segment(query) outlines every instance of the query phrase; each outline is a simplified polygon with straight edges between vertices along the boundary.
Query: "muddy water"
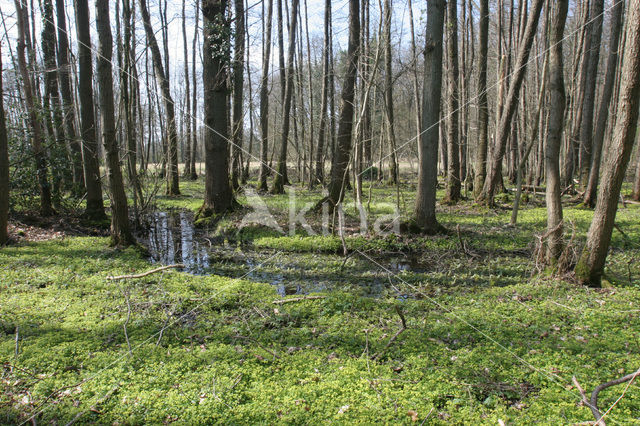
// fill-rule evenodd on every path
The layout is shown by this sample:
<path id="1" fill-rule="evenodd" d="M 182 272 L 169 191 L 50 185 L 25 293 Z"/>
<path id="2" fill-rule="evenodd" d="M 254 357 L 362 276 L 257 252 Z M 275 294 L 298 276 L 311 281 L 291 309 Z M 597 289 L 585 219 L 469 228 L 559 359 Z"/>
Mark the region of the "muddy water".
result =
<path id="1" fill-rule="evenodd" d="M 307 294 L 316 292 L 336 290 L 355 291 L 361 294 L 375 297 L 381 295 L 389 285 L 388 275 L 366 260 L 353 256 L 346 267 L 342 267 L 344 258 L 330 254 L 308 253 L 278 253 L 268 250 L 255 250 L 249 243 L 241 247 L 212 242 L 205 232 L 194 227 L 193 213 L 189 211 L 172 211 L 168 212 L 155 212 L 147 218 L 148 230 L 141 239 L 148 246 L 152 262 L 164 264 L 185 263 L 187 272 L 198 275 L 207 275 L 211 274 L 268 283 L 274 286 L 280 295 Z M 402 258 L 386 259 L 386 265 L 394 274 L 417 269 L 414 260 Z"/>

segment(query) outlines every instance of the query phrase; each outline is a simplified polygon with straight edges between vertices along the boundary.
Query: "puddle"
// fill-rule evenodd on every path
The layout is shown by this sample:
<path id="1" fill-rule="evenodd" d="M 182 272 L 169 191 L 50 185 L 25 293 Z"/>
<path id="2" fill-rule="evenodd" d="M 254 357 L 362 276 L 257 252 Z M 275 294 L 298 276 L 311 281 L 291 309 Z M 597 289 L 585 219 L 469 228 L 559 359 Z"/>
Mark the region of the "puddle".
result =
<path id="1" fill-rule="evenodd" d="M 148 229 L 141 239 L 148 247 L 152 262 L 164 264 L 185 263 L 187 272 L 197 275 L 208 275 L 213 274 L 235 278 L 242 278 L 256 282 L 264 282 L 272 284 L 281 296 L 290 295 L 300 295 L 334 290 L 355 291 L 367 296 L 378 297 L 389 287 L 387 273 L 371 265 L 367 260 L 354 258 L 350 267 L 341 269 L 343 258 L 332 254 L 302 253 L 282 253 L 272 258 L 274 251 L 256 251 L 249 245 L 238 247 L 218 244 L 212 245 L 204 231 L 195 228 L 193 222 L 193 213 L 189 211 L 154 212 L 147 217 Z M 387 266 L 391 272 L 414 271 L 418 269 L 418 264 L 414 258 L 393 258 Z"/>

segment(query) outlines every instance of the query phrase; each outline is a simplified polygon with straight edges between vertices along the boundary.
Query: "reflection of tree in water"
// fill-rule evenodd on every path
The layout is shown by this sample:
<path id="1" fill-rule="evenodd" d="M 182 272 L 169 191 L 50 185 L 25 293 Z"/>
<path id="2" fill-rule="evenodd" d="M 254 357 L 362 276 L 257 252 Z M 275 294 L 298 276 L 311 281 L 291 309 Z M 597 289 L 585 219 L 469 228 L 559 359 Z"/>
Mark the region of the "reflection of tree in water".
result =
<path id="1" fill-rule="evenodd" d="M 163 212 L 153 213 L 148 237 L 149 247 L 153 261 L 165 264 L 184 263 L 190 271 L 198 273 L 209 266 L 208 254 L 204 246 L 194 238 L 195 234 L 193 221 L 188 212 L 171 213 Z"/>

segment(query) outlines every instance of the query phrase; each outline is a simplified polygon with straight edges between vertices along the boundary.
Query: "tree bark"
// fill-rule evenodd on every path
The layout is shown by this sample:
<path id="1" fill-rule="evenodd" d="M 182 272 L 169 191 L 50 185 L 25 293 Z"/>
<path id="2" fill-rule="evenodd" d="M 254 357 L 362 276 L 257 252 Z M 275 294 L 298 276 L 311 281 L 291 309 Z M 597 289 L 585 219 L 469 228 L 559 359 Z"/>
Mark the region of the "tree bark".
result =
<path id="1" fill-rule="evenodd" d="M 227 75 L 229 63 L 228 33 L 230 26 L 224 15 L 227 5 L 227 0 L 203 0 L 202 4 L 203 24 L 203 62 L 204 116 L 205 126 L 204 133 L 205 161 L 205 192 L 204 203 L 198 216 L 205 217 L 225 212 L 232 209 L 235 203 L 231 186 L 229 180 L 229 160 L 228 117 L 226 109 L 229 90 Z"/>
<path id="2" fill-rule="evenodd" d="M 436 205 L 437 172 L 439 133 L 440 106 L 442 83 L 443 29 L 445 9 L 445 0 L 436 0 L 427 2 L 427 16 L 425 50 L 425 64 L 423 86 L 422 113 L 422 127 L 423 131 L 419 145 L 419 166 L 418 185 L 415 209 L 415 224 L 420 231 L 430 233 L 438 233 L 441 229 L 441 225 L 437 222 L 435 209 Z"/>
<path id="3" fill-rule="evenodd" d="M 9 200 L 10 193 L 9 178 L 8 140 L 5 119 L 5 115 L 3 101 L 3 91 L 2 72 L 0 72 L 0 246 L 6 244 L 8 240 L 8 235 L 7 226 L 8 222 Z M 0 70 L 2 70 L 2 54 L 0 45 Z"/>
<path id="4" fill-rule="evenodd" d="M 269 117 L 269 93 L 268 89 L 269 77 L 269 69 L 271 53 L 271 38 L 272 28 L 273 0 L 267 0 L 267 9 L 265 38 L 263 42 L 263 57 L 262 72 L 260 90 L 260 117 L 261 139 L 261 146 L 260 157 L 261 159 L 259 177 L 259 185 L 258 190 L 263 191 L 268 191 L 267 178 L 269 173 L 268 158 Z"/>
<path id="5" fill-rule="evenodd" d="M 563 214 L 561 200 L 560 161 L 560 149 L 562 138 L 566 98 L 565 97 L 562 43 L 568 7 L 568 0 L 556 0 L 556 9 L 553 14 L 551 29 L 551 43 L 549 62 L 549 92 L 550 106 L 545 157 L 547 219 L 547 261 L 553 265 L 560 257 L 563 246 L 562 240 L 563 232 Z"/>
<path id="6" fill-rule="evenodd" d="M 596 92 L 596 86 L 602 30 L 604 0 L 591 0 L 591 6 L 589 27 L 588 34 L 590 34 L 590 39 L 589 48 L 584 51 L 585 58 L 587 65 L 586 85 L 583 100 L 582 118 L 580 130 L 580 182 L 581 186 L 586 187 L 589 176 L 589 170 L 592 164 L 593 127 L 594 111 Z"/>
<path id="7" fill-rule="evenodd" d="M 488 0 L 480 0 L 479 39 L 480 44 L 478 61 L 479 66 L 477 90 L 478 104 L 477 122 L 478 130 L 478 140 L 476 150 L 474 187 L 474 198 L 477 200 L 481 199 L 482 189 L 486 176 L 486 168 L 488 144 L 488 128 L 489 116 L 487 96 L 487 70 L 488 50 L 489 16 L 489 9 Z"/>
<path id="8" fill-rule="evenodd" d="M 281 141 L 279 158 L 276 173 L 271 191 L 274 194 L 280 194 L 284 193 L 284 185 L 288 185 L 287 162 L 287 155 L 288 141 L 290 126 L 290 116 L 294 79 L 294 60 L 297 26 L 297 21 L 299 0 L 293 0 L 291 10 L 292 17 L 289 32 L 289 41 L 287 57 L 287 64 L 285 74 L 285 88 L 283 108 L 283 115 Z"/>
<path id="9" fill-rule="evenodd" d="M 192 93 L 192 111 L 191 115 L 192 123 L 192 136 L 190 166 L 191 174 L 190 176 L 191 180 L 197 180 L 198 176 L 198 172 L 196 169 L 197 147 L 198 133 L 197 118 L 198 114 L 197 107 L 197 98 L 198 100 L 197 85 L 196 67 L 197 59 L 197 44 L 199 32 L 198 30 L 200 6 L 199 7 L 199 2 L 196 2 L 196 11 L 194 27 L 194 35 L 192 43 L 192 80 L 193 84 Z"/>
<path id="10" fill-rule="evenodd" d="M 444 201 L 446 203 L 455 203 L 460 200 L 461 196 L 460 162 L 459 143 L 458 98 L 459 94 L 458 83 L 459 78 L 458 49 L 457 0 L 449 0 L 447 3 L 447 24 L 448 40 L 447 47 L 449 83 L 448 104 L 447 148 L 448 166 L 447 180 Z"/>
<path id="11" fill-rule="evenodd" d="M 360 31 L 359 8 L 359 0 L 349 0 L 349 37 L 346 61 L 347 66 L 342 87 L 341 101 L 336 146 L 332 163 L 330 184 L 328 190 L 328 200 L 332 208 L 342 202 L 345 190 L 345 182 L 348 178 L 347 171 L 351 153 L 354 110 L 354 102 L 356 83 L 356 77 L 359 58 Z"/>
<path id="12" fill-rule="evenodd" d="M 322 184 L 324 180 L 324 153 L 327 125 L 327 118 L 328 102 L 330 79 L 330 65 L 329 61 L 330 43 L 331 7 L 331 0 L 325 0 L 324 21 L 324 34 L 323 57 L 323 76 L 321 102 L 319 127 L 318 134 L 318 141 L 316 146 L 315 165 L 315 176 L 311 179 L 311 184 L 318 183 Z"/>
<path id="13" fill-rule="evenodd" d="M 64 0 L 56 0 L 57 34 L 58 47 L 57 52 L 58 76 L 60 87 L 60 92 L 63 104 L 63 114 L 65 130 L 65 135 L 70 148 L 73 172 L 74 192 L 78 196 L 85 184 L 82 162 L 82 145 L 75 125 L 76 119 L 75 101 L 72 93 L 71 66 L 69 62 L 69 46 L 66 22 L 66 13 Z"/>
<path id="14" fill-rule="evenodd" d="M 19 70 L 21 75 L 26 106 L 28 111 L 29 121 L 33 131 L 32 138 L 32 147 L 36 164 L 37 178 L 40 191 L 40 213 L 44 216 L 48 216 L 54 213 L 52 206 L 51 189 L 48 179 L 48 166 L 46 154 L 43 147 L 43 131 L 38 113 L 39 105 L 33 92 L 32 81 L 27 66 L 25 55 L 26 44 L 25 39 L 25 35 L 29 27 L 27 10 L 23 0 L 14 0 L 17 14 L 18 30 L 18 45 L 17 49 Z"/>
<path id="15" fill-rule="evenodd" d="M 626 32 L 622 71 L 623 78 L 621 82 L 615 125 L 609 156 L 604 168 L 601 185 L 598 190 L 595 212 L 587 237 L 587 241 L 575 269 L 576 278 L 582 283 L 595 287 L 601 286 L 601 280 L 614 226 L 620 192 L 630 158 L 637 130 L 638 112 L 640 101 L 640 0 L 631 0 L 629 6 L 629 14 Z"/>
<path id="16" fill-rule="evenodd" d="M 609 107 L 615 83 L 618 60 L 618 56 L 619 42 L 622 25 L 622 17 L 624 9 L 624 2 L 621 0 L 613 6 L 611 19 L 609 47 L 604 85 L 598 111 L 595 130 L 592 143 L 591 163 L 588 181 L 584 197 L 583 204 L 591 208 L 595 207 L 595 199 L 599 178 L 603 144 L 607 121 L 610 114 Z"/>
<path id="17" fill-rule="evenodd" d="M 151 23 L 148 9 L 146 4 L 146 0 L 139 0 L 141 12 L 148 44 L 152 54 L 152 59 L 158 84 L 161 88 L 166 117 L 166 138 L 168 147 L 167 152 L 168 162 L 167 183 L 166 194 L 172 196 L 180 195 L 179 184 L 177 134 L 175 116 L 175 109 L 174 102 L 171 96 L 169 83 L 168 68 L 165 70 L 157 41 Z M 169 60 L 165 58 L 167 64 Z"/>
<path id="18" fill-rule="evenodd" d="M 394 185 L 398 183 L 398 165 L 396 155 L 396 135 L 394 119 L 393 85 L 392 66 L 391 41 L 391 30 L 392 8 L 391 0 L 384 0 L 384 9 L 383 13 L 384 19 L 384 25 L 385 77 L 384 81 L 385 95 L 385 113 L 387 128 L 388 140 L 390 152 L 389 158 L 390 162 L 389 167 L 389 181 Z"/>
<path id="19" fill-rule="evenodd" d="M 108 0 L 95 0 L 96 14 L 96 25 L 99 41 L 99 50 L 97 58 L 97 72 L 99 88 L 99 103 L 101 111 L 101 126 L 103 142 L 105 148 L 107 171 L 111 193 L 111 246 L 126 246 L 136 244 L 130 230 L 128 214 L 127 198 L 125 192 L 120 164 L 115 122 L 115 109 L 114 105 L 112 67 L 111 63 L 113 42 L 110 24 Z"/>
<path id="20" fill-rule="evenodd" d="M 93 78 L 93 69 L 91 51 L 91 42 L 89 24 L 89 10 L 87 0 L 76 0 L 76 27 L 78 42 L 78 53 L 79 75 L 78 88 L 80 104 L 82 148 L 84 167 L 87 203 L 85 213 L 90 218 L 100 220 L 106 218 L 102 195 L 102 187 L 100 177 L 94 107 Z"/>
<path id="21" fill-rule="evenodd" d="M 517 101 L 525 74 L 527 64 L 533 41 L 537 28 L 540 15 L 544 0 L 534 0 L 530 12 L 524 34 L 519 45 L 514 71 L 503 110 L 496 131 L 495 144 L 493 152 L 491 166 L 488 174 L 485 180 L 482 195 L 482 201 L 485 201 L 489 206 L 493 206 L 496 189 L 501 182 L 502 174 L 502 161 L 504 156 L 507 140 L 511 131 L 512 119 L 517 105 Z"/>
<path id="22" fill-rule="evenodd" d="M 233 125 L 232 138 L 233 142 L 232 153 L 232 175 L 231 179 L 233 188 L 236 189 L 239 187 L 239 179 L 241 172 L 241 164 L 240 157 L 243 141 L 244 126 L 243 95 L 244 73 L 245 37 L 245 29 L 244 0 L 234 0 L 235 6 L 235 22 L 233 72 Z"/>
<path id="23" fill-rule="evenodd" d="M 186 113 L 183 122 L 185 127 L 184 138 L 184 147 L 185 147 L 183 156 L 184 160 L 184 164 L 183 177 L 187 178 L 191 176 L 191 145 L 192 140 L 191 129 L 191 94 L 190 87 L 189 64 L 189 60 L 186 27 L 186 0 L 182 0 L 182 34 L 184 49 L 184 72 L 185 94 L 185 109 Z"/>

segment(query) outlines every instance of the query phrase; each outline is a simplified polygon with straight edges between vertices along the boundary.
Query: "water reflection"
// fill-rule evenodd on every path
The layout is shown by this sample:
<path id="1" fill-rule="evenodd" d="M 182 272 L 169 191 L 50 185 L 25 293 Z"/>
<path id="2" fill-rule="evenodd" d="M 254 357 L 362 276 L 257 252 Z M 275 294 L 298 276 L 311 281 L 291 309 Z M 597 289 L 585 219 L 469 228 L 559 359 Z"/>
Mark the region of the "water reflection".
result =
<path id="1" fill-rule="evenodd" d="M 194 237 L 195 232 L 191 213 L 184 211 L 179 212 L 157 212 L 151 215 L 148 237 L 149 250 L 153 261 L 166 264 L 184 263 L 188 271 L 194 273 L 200 273 L 209 266 L 209 258 L 206 247 Z"/>

